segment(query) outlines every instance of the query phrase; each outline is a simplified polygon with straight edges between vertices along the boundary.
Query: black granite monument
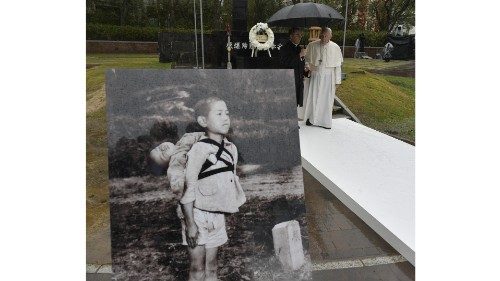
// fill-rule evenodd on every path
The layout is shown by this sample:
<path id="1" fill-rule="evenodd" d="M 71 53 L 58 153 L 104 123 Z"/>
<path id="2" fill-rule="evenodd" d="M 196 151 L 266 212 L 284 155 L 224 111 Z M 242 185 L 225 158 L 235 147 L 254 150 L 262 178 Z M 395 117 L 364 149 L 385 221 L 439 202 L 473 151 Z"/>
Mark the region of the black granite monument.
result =
<path id="1" fill-rule="evenodd" d="M 279 46 L 284 44 L 288 38 L 288 34 L 284 33 L 275 33 L 274 45 L 277 47 L 271 50 L 271 56 L 270 58 L 267 51 L 259 51 L 256 57 L 251 57 L 251 52 L 249 38 L 249 29 L 248 25 L 252 26 L 257 23 L 248 23 L 247 18 L 247 12 L 248 0 L 233 0 L 233 5 L 231 29 L 231 41 L 232 45 L 231 58 L 232 68 L 237 69 L 277 69 L 282 68 L 279 63 Z M 174 62 L 177 68 L 191 68 L 196 65 L 194 34 L 182 34 L 163 32 L 159 34 L 158 44 L 160 62 Z M 222 69 L 227 68 L 227 31 L 215 31 L 210 34 L 204 34 L 205 56 L 205 68 L 218 68 Z M 200 45 L 201 37 L 198 33 L 198 59 L 201 64 L 201 54 Z"/>
<path id="2" fill-rule="evenodd" d="M 271 50 L 271 58 L 266 51 L 261 51 L 257 52 L 257 57 L 251 57 L 251 50 L 249 47 L 246 49 L 233 49 L 231 59 L 234 68 L 261 69 L 271 69 L 282 68 L 279 63 L 279 52 L 278 48 Z M 245 42 L 248 46 L 250 45 L 249 38 L 249 28 L 247 22 L 247 12 L 248 0 L 233 0 L 232 40 L 234 42 Z M 279 45 L 281 41 L 283 41 L 284 34 L 275 34 L 275 45 Z M 257 23 L 250 23 L 252 26 Z"/>

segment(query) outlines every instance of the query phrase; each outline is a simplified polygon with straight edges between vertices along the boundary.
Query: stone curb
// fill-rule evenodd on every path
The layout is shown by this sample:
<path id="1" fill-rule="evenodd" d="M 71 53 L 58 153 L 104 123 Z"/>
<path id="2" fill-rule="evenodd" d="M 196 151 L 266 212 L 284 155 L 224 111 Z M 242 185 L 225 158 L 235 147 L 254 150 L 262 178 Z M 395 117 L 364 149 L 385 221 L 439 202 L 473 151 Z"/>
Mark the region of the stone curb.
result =
<path id="1" fill-rule="evenodd" d="M 99 273 L 103 273 L 112 274 L 112 268 L 111 264 L 105 264 L 101 265 L 97 264 L 87 264 L 86 267 L 86 273 L 94 273 L 92 274 Z"/>

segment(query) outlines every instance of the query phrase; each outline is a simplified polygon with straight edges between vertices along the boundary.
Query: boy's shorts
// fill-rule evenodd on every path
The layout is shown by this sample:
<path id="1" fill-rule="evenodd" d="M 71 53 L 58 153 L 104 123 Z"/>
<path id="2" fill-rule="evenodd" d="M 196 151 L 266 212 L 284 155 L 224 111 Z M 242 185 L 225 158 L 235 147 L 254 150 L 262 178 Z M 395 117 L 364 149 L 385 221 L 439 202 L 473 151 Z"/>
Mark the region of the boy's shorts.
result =
<path id="1" fill-rule="evenodd" d="M 193 208 L 194 220 L 198 228 L 198 245 L 205 245 L 205 248 L 213 248 L 218 247 L 226 243 L 228 239 L 225 222 L 225 215 L 222 213 L 215 213 Z M 186 225 L 184 220 L 181 220 L 182 224 L 182 235 L 183 245 L 187 245 L 186 234 Z"/>

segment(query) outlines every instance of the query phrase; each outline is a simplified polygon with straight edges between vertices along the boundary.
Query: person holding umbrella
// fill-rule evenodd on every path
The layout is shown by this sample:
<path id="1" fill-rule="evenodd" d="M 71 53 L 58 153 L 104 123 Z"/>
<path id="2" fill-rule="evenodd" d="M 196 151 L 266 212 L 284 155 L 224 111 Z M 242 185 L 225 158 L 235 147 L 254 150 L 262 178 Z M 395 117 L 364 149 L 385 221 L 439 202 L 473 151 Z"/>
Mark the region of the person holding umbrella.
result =
<path id="1" fill-rule="evenodd" d="M 294 78 L 295 82 L 296 94 L 297 106 L 303 107 L 303 98 L 304 84 L 303 80 L 304 76 L 305 60 L 305 50 L 299 45 L 302 37 L 302 33 L 300 29 L 301 28 L 293 27 L 289 31 L 290 40 L 288 40 L 280 50 L 280 62 L 283 68 L 294 69 Z"/>
<path id="2" fill-rule="evenodd" d="M 306 125 L 311 126 L 313 125 L 327 129 L 331 129 L 332 125 L 332 113 L 335 94 L 337 85 L 341 84 L 341 65 L 343 61 L 343 57 L 339 46 L 330 40 L 332 36 L 332 30 L 327 27 L 323 27 L 320 36 L 320 40 L 314 41 L 307 46 L 305 58 L 306 62 L 306 70 L 311 70 L 311 78 L 307 89 L 305 89 L 307 98 L 305 105 L 304 119 L 306 120 Z"/>

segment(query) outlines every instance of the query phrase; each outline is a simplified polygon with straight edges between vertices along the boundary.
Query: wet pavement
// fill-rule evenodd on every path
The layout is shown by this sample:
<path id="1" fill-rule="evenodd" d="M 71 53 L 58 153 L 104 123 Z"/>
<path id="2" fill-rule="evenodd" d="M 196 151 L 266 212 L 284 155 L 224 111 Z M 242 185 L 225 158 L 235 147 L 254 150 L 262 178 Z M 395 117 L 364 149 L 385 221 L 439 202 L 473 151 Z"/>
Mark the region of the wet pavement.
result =
<path id="1" fill-rule="evenodd" d="M 305 170 L 303 170 L 309 235 L 309 248 L 314 269 L 313 276 L 314 280 L 415 280 L 415 269 L 413 265 L 406 261 L 386 242 L 358 217 L 352 212 Z"/>
<path id="2" fill-rule="evenodd" d="M 337 281 L 346 280 L 398 280 L 402 281 L 415 280 L 415 267 L 403 258 L 386 242 L 315 179 L 307 171 L 303 170 L 309 235 L 309 249 L 313 265 L 313 280 L 333 280 Z M 97 274 L 87 273 L 87 281 L 111 280 L 111 274 Z M 109 252 L 105 251 L 102 261 L 110 261 Z"/>
<path id="3" fill-rule="evenodd" d="M 403 263 L 399 263 L 383 265 L 355 268 L 338 269 L 334 270 L 314 271 L 313 274 L 313 280 L 321 280 L 328 281 L 332 280 L 337 281 L 348 280 L 379 281 L 391 281 L 410 280 L 414 280 L 414 267 L 408 262 Z"/>

